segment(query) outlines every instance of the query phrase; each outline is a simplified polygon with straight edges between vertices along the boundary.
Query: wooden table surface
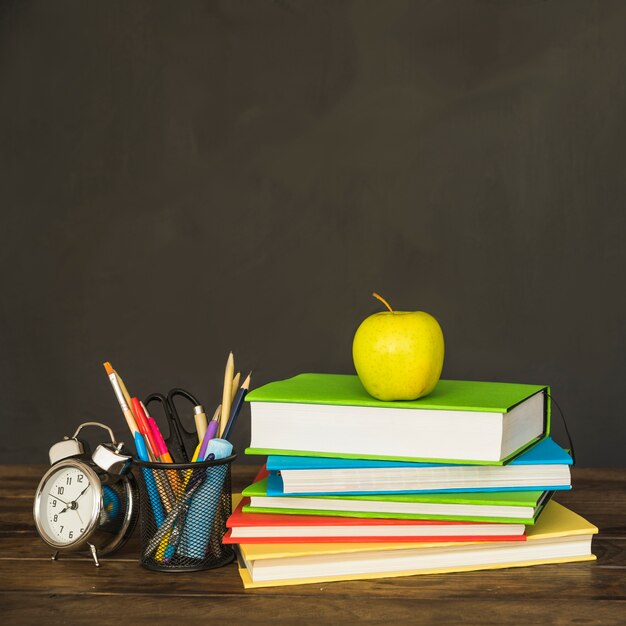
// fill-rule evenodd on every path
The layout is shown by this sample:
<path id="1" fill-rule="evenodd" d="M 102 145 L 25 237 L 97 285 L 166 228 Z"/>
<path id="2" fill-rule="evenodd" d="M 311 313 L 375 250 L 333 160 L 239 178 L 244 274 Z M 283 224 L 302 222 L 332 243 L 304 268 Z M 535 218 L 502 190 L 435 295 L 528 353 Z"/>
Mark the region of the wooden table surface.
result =
<path id="1" fill-rule="evenodd" d="M 599 560 L 591 562 L 466 573 L 244 590 L 234 563 L 218 570 L 192 573 L 162 573 L 145 570 L 137 564 L 137 537 L 112 557 L 103 557 L 100 569 L 84 558 L 69 557 L 53 563 L 50 550 L 36 534 L 32 518 L 32 504 L 36 486 L 46 467 L 40 466 L 0 466 L 0 615 L 4 624 L 119 624 L 121 619 L 133 624 L 209 623 L 250 624 L 348 624 L 367 623 L 456 624 L 626 624 L 626 470 L 574 469 L 574 490 L 557 494 L 556 499 L 596 524 L 601 532 L 593 541 L 593 551 Z M 241 465 L 233 467 L 234 489 L 238 490 L 250 482 L 258 468 Z"/>

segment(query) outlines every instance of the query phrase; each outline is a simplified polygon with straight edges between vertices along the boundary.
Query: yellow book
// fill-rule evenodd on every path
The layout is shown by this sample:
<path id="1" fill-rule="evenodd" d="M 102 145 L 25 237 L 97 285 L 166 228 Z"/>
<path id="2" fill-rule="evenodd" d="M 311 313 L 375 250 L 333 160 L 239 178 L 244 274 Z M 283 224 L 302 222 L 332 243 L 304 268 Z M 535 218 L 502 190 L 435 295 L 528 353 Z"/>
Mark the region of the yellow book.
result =
<path id="1" fill-rule="evenodd" d="M 552 500 L 546 506 L 535 526 L 527 528 L 527 542 L 505 542 L 437 544 L 418 543 L 316 544 L 249 544 L 239 546 L 240 574 L 245 588 L 302 584 L 334 581 L 379 578 L 528 566 L 532 565 L 592 560 L 596 558 L 591 552 L 591 537 L 599 530 L 580 516 Z"/>

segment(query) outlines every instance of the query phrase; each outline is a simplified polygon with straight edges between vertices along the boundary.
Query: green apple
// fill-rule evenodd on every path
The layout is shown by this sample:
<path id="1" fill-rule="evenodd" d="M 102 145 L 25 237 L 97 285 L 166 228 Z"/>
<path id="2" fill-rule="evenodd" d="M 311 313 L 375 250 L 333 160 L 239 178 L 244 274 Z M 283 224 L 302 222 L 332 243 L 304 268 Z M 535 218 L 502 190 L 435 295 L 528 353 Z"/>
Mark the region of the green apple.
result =
<path id="1" fill-rule="evenodd" d="M 426 395 L 433 391 L 440 377 L 443 365 L 444 353 L 444 339 L 440 325 L 434 317 L 422 311 L 408 312 L 394 311 L 382 297 L 373 292 L 373 295 L 386 305 L 389 310 L 374 314 L 364 320 L 357 329 L 353 342 L 353 359 L 356 370 L 361 382 L 368 393 L 378 399 L 386 401 L 403 400 L 413 400 Z"/>

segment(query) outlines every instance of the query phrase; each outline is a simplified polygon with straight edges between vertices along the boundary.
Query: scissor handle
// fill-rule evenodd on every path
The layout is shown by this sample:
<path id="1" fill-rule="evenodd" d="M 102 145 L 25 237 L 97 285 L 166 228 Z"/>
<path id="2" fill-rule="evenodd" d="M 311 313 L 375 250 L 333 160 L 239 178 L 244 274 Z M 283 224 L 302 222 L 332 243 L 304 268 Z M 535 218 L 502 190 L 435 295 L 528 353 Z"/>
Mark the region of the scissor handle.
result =
<path id="1" fill-rule="evenodd" d="M 196 398 L 189 392 L 180 388 L 175 388 L 168 392 L 167 397 L 159 393 L 154 393 L 148 396 L 145 401 L 146 407 L 150 401 L 157 401 L 162 404 L 166 419 L 168 423 L 170 433 L 166 441 L 169 449 L 186 462 L 188 463 L 198 442 L 196 431 L 188 431 L 184 426 L 179 416 L 174 401 L 176 397 L 183 397 L 195 406 L 199 404 Z"/>
<path id="2" fill-rule="evenodd" d="M 176 397 L 183 397 L 195 407 L 199 404 L 198 400 L 189 392 L 180 388 L 173 388 L 168 392 L 167 399 L 171 414 L 172 426 L 178 437 L 183 449 L 185 455 L 189 461 L 193 455 L 193 452 L 198 442 L 198 436 L 196 430 L 188 431 L 185 427 L 179 415 L 174 401 Z"/>
<path id="3" fill-rule="evenodd" d="M 170 390 L 167 396 L 167 400 L 172 410 L 173 415 L 177 415 L 177 410 L 174 402 L 174 398 L 178 396 L 187 399 L 194 407 L 200 405 L 200 403 L 194 395 L 184 389 L 180 388 L 174 388 Z M 193 432 L 187 431 L 182 423 L 178 417 L 180 423 L 180 427 L 188 434 L 196 434 Z"/>
<path id="4" fill-rule="evenodd" d="M 157 401 L 162 404 L 166 413 L 169 408 L 167 405 L 168 401 L 167 397 L 162 394 L 158 393 L 152 393 L 145 398 L 144 403 L 146 407 L 152 402 Z"/>
<path id="5" fill-rule="evenodd" d="M 185 462 L 189 461 L 185 448 L 182 435 L 179 431 L 178 425 L 172 414 L 172 410 L 168 398 L 159 392 L 151 394 L 145 398 L 144 403 L 147 408 L 151 402 L 157 402 L 162 405 L 163 412 L 168 426 L 169 433 L 165 439 L 168 449 L 175 459 L 181 459 Z"/>

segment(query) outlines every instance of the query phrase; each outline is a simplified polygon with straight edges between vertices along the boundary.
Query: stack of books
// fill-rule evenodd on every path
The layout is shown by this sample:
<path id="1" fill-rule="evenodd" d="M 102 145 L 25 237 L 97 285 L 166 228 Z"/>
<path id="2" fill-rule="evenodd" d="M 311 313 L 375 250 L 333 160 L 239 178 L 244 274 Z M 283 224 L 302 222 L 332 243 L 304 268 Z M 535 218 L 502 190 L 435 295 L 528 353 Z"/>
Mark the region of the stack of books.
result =
<path id="1" fill-rule="evenodd" d="M 304 374 L 287 380 L 271 383 L 248 393 L 252 418 L 252 442 L 246 453 L 268 456 L 267 465 L 248 488 L 230 519 L 224 542 L 238 545 L 240 573 L 245 587 L 269 586 L 522 566 L 593 559 L 590 540 L 598 528 L 551 499 L 555 491 L 571 488 L 571 456 L 550 438 L 550 393 L 546 386 L 442 380 L 429 396 L 414 401 L 384 402 L 369 396 L 355 375 Z"/>

